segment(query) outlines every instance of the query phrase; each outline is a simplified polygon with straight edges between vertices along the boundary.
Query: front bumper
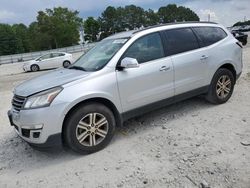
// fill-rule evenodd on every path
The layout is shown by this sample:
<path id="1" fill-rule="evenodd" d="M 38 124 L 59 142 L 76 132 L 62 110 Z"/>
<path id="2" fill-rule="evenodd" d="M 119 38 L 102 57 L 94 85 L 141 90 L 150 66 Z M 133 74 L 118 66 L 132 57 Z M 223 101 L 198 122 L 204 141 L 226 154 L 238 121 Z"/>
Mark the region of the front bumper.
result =
<path id="1" fill-rule="evenodd" d="M 30 66 L 26 65 L 23 66 L 23 71 L 27 72 L 30 71 Z"/>
<path id="2" fill-rule="evenodd" d="M 61 134 L 64 117 L 63 110 L 64 104 L 59 105 L 51 106 L 45 108 L 41 108 L 26 110 L 22 110 L 18 112 L 13 109 L 8 111 L 8 115 L 11 125 L 14 126 L 17 133 L 22 139 L 31 144 L 37 146 L 44 147 L 48 147 L 57 146 L 62 144 Z"/>

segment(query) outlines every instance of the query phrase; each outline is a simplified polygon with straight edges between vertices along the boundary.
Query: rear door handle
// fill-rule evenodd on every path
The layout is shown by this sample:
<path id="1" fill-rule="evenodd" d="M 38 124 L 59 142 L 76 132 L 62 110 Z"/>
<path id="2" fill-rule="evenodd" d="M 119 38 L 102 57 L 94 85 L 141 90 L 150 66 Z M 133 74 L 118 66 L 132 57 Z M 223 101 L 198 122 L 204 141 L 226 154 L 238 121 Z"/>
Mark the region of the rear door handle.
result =
<path id="1" fill-rule="evenodd" d="M 166 71 L 170 70 L 170 67 L 164 66 L 163 66 L 158 70 L 162 71 Z"/>
<path id="2" fill-rule="evenodd" d="M 205 60 L 209 57 L 206 55 L 202 55 L 200 59 L 201 60 Z"/>

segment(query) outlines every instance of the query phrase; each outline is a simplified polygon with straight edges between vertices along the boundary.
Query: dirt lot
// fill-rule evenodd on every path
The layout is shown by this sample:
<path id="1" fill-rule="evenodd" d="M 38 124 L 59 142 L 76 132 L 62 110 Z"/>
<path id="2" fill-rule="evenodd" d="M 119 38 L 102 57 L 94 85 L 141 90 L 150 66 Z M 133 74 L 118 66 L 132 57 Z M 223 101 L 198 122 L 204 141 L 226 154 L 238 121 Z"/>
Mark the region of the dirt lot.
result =
<path id="1" fill-rule="evenodd" d="M 12 97 L 12 90 L 14 86 L 23 81 L 39 74 L 43 74 L 48 71 L 36 73 L 22 73 L 19 65 L 0 65 L 0 175 L 0 187 L 85 187 L 89 188 L 136 187 L 157 187 L 213 187 L 250 188 L 250 59 L 250 45 L 244 49 L 244 71 L 237 83 L 232 98 L 225 104 L 216 106 L 208 103 L 198 97 L 181 102 L 128 121 L 123 128 L 119 128 L 111 144 L 105 149 L 97 153 L 85 156 L 80 156 L 74 153 L 60 149 L 40 152 L 33 149 L 19 138 L 9 124 L 6 114 L 10 106 L 10 101 Z"/>

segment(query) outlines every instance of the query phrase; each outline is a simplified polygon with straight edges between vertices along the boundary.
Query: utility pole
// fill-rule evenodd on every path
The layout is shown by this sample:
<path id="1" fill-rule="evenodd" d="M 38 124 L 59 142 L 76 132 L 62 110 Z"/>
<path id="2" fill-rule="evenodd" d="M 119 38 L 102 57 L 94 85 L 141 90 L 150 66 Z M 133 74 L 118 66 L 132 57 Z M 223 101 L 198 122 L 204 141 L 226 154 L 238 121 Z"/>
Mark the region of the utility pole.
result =
<path id="1" fill-rule="evenodd" d="M 208 15 L 208 22 L 210 22 L 210 12 Z"/>
<path id="2" fill-rule="evenodd" d="M 80 32 L 82 40 L 82 43 L 85 44 L 84 33 L 84 28 L 82 23 L 80 26 Z"/>

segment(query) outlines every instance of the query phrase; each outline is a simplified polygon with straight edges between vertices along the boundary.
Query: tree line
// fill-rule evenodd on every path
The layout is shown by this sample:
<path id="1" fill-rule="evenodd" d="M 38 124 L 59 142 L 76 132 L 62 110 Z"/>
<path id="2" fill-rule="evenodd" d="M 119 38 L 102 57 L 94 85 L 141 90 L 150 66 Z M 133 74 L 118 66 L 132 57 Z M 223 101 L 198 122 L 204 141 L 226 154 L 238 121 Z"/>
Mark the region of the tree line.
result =
<path id="1" fill-rule="evenodd" d="M 79 16 L 79 12 L 75 11 L 72 11 L 67 8 L 58 7 L 53 9 L 47 9 L 44 11 L 39 11 L 37 17 L 37 21 L 33 22 L 28 26 L 22 24 L 16 24 L 12 25 L 6 24 L 0 24 L 0 55 L 7 55 L 12 54 L 29 52 L 36 51 L 53 49 L 78 44 L 79 38 L 79 28 L 82 24 L 82 20 Z"/>
<path id="2" fill-rule="evenodd" d="M 174 4 L 169 4 L 169 5 L 161 7 L 156 12 L 151 9 L 145 10 L 143 8 L 133 5 L 122 7 L 114 7 L 110 6 L 105 9 L 98 18 L 88 17 L 84 22 L 81 18 L 78 11 L 70 10 L 67 8 L 58 7 L 53 9 L 47 9 L 44 11 L 39 11 L 35 21 L 28 26 L 21 23 L 12 25 L 6 24 L 0 24 L 0 56 L 5 55 L 52 49 L 74 45 L 78 44 L 80 35 L 79 32 L 83 26 L 86 41 L 93 42 L 102 39 L 112 34 L 123 31 L 141 28 L 158 24 L 180 21 L 199 21 L 197 14 L 190 9 L 182 6 L 178 6 Z"/>
<path id="3" fill-rule="evenodd" d="M 238 22 L 233 25 L 234 26 L 241 26 L 250 25 L 250 20 L 247 21 L 242 22 Z"/>
<path id="4" fill-rule="evenodd" d="M 170 4 L 159 8 L 157 12 L 151 9 L 145 10 L 142 8 L 134 5 L 130 5 L 123 7 L 114 7 L 110 6 L 105 9 L 99 18 L 96 19 L 92 17 L 88 17 L 84 22 L 85 39 L 89 41 L 96 41 L 104 38 L 112 34 L 123 31 L 137 29 L 154 25 L 159 24 L 174 22 L 191 21 L 199 21 L 199 17 L 195 12 L 188 8 L 181 6 L 178 7 L 176 4 Z"/>

